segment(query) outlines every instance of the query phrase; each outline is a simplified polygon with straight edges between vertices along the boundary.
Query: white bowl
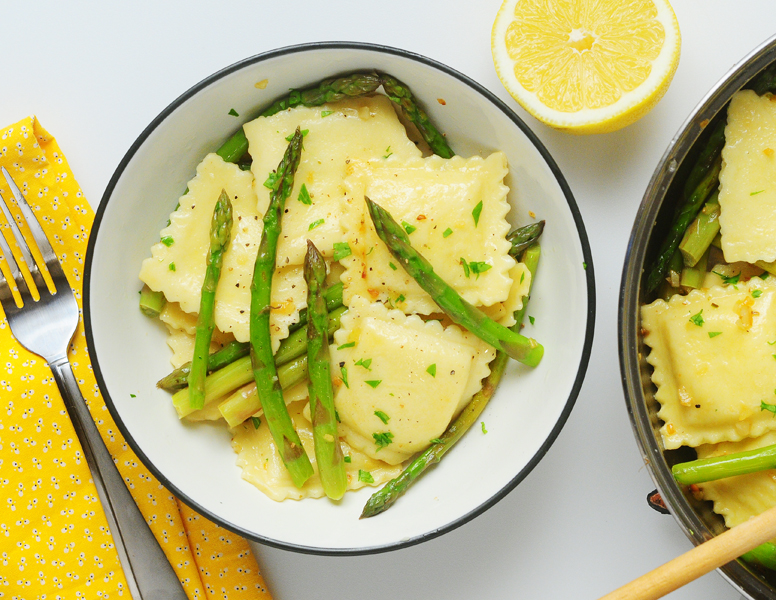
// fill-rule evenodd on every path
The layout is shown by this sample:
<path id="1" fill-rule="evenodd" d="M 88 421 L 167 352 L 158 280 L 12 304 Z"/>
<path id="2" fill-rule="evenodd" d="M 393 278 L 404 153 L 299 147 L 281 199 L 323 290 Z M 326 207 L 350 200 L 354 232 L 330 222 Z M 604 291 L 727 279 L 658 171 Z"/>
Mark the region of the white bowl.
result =
<path id="1" fill-rule="evenodd" d="M 568 417 L 582 383 L 592 344 L 595 296 L 591 254 L 579 212 L 567 184 L 550 155 L 524 123 L 491 93 L 456 71 L 421 56 L 391 48 L 352 43 L 321 43 L 284 48 L 241 61 L 207 78 L 177 99 L 146 128 L 121 162 L 109 184 L 96 215 L 86 260 L 84 297 L 86 331 L 95 373 L 108 406 L 125 439 L 151 472 L 185 503 L 227 528 L 250 539 L 291 550 L 325 554 L 361 554 L 405 547 L 443 534 L 477 516 L 511 491 L 542 458 Z M 167 393 L 157 389 L 154 383 L 171 369 L 165 331 L 137 309 L 138 271 L 200 160 L 235 132 L 236 118 L 227 114 L 232 107 L 241 115 L 250 115 L 279 96 L 337 74 L 374 69 L 390 73 L 409 85 L 456 152 L 464 156 L 503 150 L 509 159 L 510 217 L 515 225 L 530 222 L 529 209 L 548 223 L 541 243 L 543 251 L 529 312 L 536 320 L 529 333 L 545 345 L 546 355 L 534 371 L 512 362 L 500 387 L 481 417 L 489 432 L 484 435 L 478 423 L 438 465 L 427 472 L 389 511 L 370 519 L 357 519 L 374 487 L 347 494 L 339 504 L 326 499 L 274 502 L 241 478 L 225 425 L 180 423 Z M 254 83 L 268 78 L 266 90 L 257 90 Z"/>

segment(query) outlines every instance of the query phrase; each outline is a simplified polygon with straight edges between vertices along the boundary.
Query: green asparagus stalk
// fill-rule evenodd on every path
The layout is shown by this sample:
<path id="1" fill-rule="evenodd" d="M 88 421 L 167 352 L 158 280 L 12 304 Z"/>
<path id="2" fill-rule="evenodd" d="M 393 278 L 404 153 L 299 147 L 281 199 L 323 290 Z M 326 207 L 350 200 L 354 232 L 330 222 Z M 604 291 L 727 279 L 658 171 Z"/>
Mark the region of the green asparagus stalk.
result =
<path id="1" fill-rule="evenodd" d="M 354 73 L 346 76 L 324 80 L 315 86 L 302 90 L 292 90 L 289 95 L 276 101 L 262 112 L 260 116 L 270 116 L 282 111 L 299 105 L 312 107 L 349 98 L 360 97 L 374 92 L 381 84 L 380 78 L 372 73 Z M 248 141 L 242 127 L 216 151 L 226 162 L 236 163 L 242 159 L 248 150 Z"/>
<path id="2" fill-rule="evenodd" d="M 424 139 L 434 153 L 444 158 L 450 158 L 455 155 L 444 137 L 435 127 L 425 112 L 418 104 L 408 87 L 393 77 L 385 73 L 381 73 L 380 78 L 384 89 L 388 97 L 399 106 L 406 118 L 416 126 Z"/>
<path id="3" fill-rule="evenodd" d="M 719 218 L 720 214 L 719 195 L 718 188 L 706 202 L 700 212 L 687 229 L 679 246 L 684 261 L 684 265 L 688 267 L 694 267 L 710 246 L 712 241 L 720 230 Z"/>
<path id="4" fill-rule="evenodd" d="M 702 287 L 707 271 L 708 258 L 709 254 L 709 250 L 707 249 L 698 262 L 692 267 L 685 266 L 682 271 L 680 282 L 682 286 L 694 289 L 698 289 Z"/>
<path id="5" fill-rule="evenodd" d="M 297 128 L 276 171 L 277 178 L 270 196 L 270 202 L 263 219 L 263 231 L 255 263 L 251 287 L 250 324 L 251 362 L 259 396 L 266 420 L 275 444 L 295 486 L 300 488 L 313 473 L 313 468 L 299 438 L 284 402 L 272 353 L 269 321 L 271 304 L 271 287 L 277 251 L 277 243 L 281 233 L 281 220 L 286 200 L 292 189 L 294 175 L 299 163 L 302 149 L 302 131 Z"/>
<path id="6" fill-rule="evenodd" d="M 509 357 L 499 350 L 490 365 L 490 374 L 483 382 L 483 387 L 472 399 L 441 437 L 439 442 L 433 444 L 410 463 L 398 477 L 392 480 L 370 497 L 363 510 L 360 518 L 372 517 L 390 508 L 396 500 L 404 494 L 418 477 L 430 466 L 437 463 L 477 420 L 492 396 L 502 376 Z M 524 251 L 522 260 L 531 272 L 531 288 L 533 287 L 540 254 L 540 247 L 537 242 Z M 516 322 L 512 329 L 518 330 L 521 326 L 530 294 L 529 288 L 529 295 L 523 297 L 523 308 L 515 313 Z"/>
<path id="7" fill-rule="evenodd" d="M 776 469 L 776 444 L 759 448 L 721 456 L 702 459 L 677 464 L 672 467 L 672 472 L 677 482 L 686 485 L 696 484 L 770 469 Z"/>
<path id="8" fill-rule="evenodd" d="M 776 571 L 776 544 L 772 542 L 766 542 L 741 556 L 741 559 L 746 562 L 756 564 L 768 569 Z"/>
<path id="9" fill-rule="evenodd" d="M 705 145 L 698 156 L 686 180 L 683 190 L 683 198 L 689 198 L 714 167 L 725 143 L 725 133 L 726 119 L 720 118 L 713 126 L 713 128 Z M 677 207 L 675 215 L 678 215 L 683 210 L 681 205 Z"/>
<path id="10" fill-rule="evenodd" d="M 377 234 L 386 245 L 391 253 L 405 269 L 455 323 L 464 327 L 498 350 L 505 352 L 512 358 L 529 366 L 537 366 L 543 355 L 543 348 L 539 343 L 505 327 L 492 320 L 481 311 L 467 302 L 450 286 L 435 273 L 432 265 L 410 245 L 409 238 L 404 229 L 394 221 L 390 214 L 368 198 L 365 198 L 369 212 L 374 223 Z"/>
<path id="11" fill-rule="evenodd" d="M 235 388 L 236 390 L 218 406 L 220 413 L 230 427 L 235 427 L 259 412 L 262 408 L 254 381 L 251 389 L 247 391 Z M 303 355 L 277 368 L 278 382 L 282 390 L 287 390 L 307 379 L 307 356 Z M 250 369 L 250 363 L 248 358 L 248 369 Z M 253 381 L 251 369 L 251 376 L 249 381 Z"/>
<path id="12" fill-rule="evenodd" d="M 235 361 L 240 358 L 249 355 L 249 344 L 247 343 L 232 341 L 214 353 L 210 354 L 208 361 L 208 371 L 212 373 Z M 157 382 L 157 387 L 170 392 L 174 392 L 187 386 L 191 364 L 190 360 Z"/>
<path id="13" fill-rule="evenodd" d="M 526 249 L 536 242 L 543 232 L 545 224 L 544 220 L 529 224 L 514 230 L 505 237 L 512 245 L 508 253 L 514 258 L 518 259 Z"/>
<path id="14" fill-rule="evenodd" d="M 162 292 L 156 292 L 152 290 L 146 285 L 144 285 L 140 293 L 139 306 L 142 313 L 149 317 L 155 318 L 159 316 L 166 303 L 166 298 Z"/>
<path id="15" fill-rule="evenodd" d="M 204 403 L 206 407 L 215 401 L 252 380 L 253 376 L 250 357 L 245 356 L 213 373 L 206 378 L 205 389 L 205 399 Z M 195 409 L 191 408 L 189 397 L 189 387 L 180 390 L 173 395 L 172 402 L 180 419 L 192 413 Z"/>
<path id="16" fill-rule="evenodd" d="M 342 451 L 340 445 L 336 419 L 330 367 L 328 332 L 328 314 L 325 300 L 322 293 L 326 276 L 326 265 L 324 259 L 311 240 L 307 240 L 308 247 L 304 267 L 304 274 L 308 289 L 308 321 L 307 334 L 309 403 L 312 423 L 315 454 L 319 475 L 324 491 L 329 498 L 337 500 L 343 496 L 347 488 L 347 482 Z"/>
<path id="17" fill-rule="evenodd" d="M 201 292 L 200 307 L 196 329 L 194 352 L 188 380 L 189 388 L 189 401 L 192 409 L 200 409 L 204 406 L 205 384 L 208 368 L 209 349 L 214 328 L 215 295 L 220 277 L 224 254 L 229 242 L 232 223 L 232 207 L 228 194 L 223 189 L 216 202 L 211 223 L 210 236 L 210 245 L 206 259 L 206 270 Z"/>
<path id="18" fill-rule="evenodd" d="M 680 205 L 669 232 L 661 247 L 656 261 L 647 279 L 647 290 L 651 292 L 658 287 L 665 273 L 672 256 L 677 249 L 686 229 L 698 213 L 703 203 L 709 195 L 718 185 L 718 179 L 721 163 L 721 156 L 718 152 L 713 163 L 690 195 L 684 199 Z"/>
<path id="19" fill-rule="evenodd" d="M 338 283 L 328 286 L 324 292 L 324 297 L 326 301 L 327 310 L 331 312 L 343 305 L 343 284 L 339 281 Z M 301 310 L 298 322 L 289 326 L 289 332 L 293 332 L 304 327 L 307 323 L 307 308 Z"/>

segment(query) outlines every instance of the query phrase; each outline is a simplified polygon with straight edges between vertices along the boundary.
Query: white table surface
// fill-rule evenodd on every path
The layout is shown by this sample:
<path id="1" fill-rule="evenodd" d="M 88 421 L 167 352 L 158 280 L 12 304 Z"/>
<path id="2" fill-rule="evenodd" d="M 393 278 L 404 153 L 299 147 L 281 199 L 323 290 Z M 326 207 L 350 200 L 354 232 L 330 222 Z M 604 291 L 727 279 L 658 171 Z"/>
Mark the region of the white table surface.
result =
<path id="1" fill-rule="evenodd" d="M 594 346 L 586 381 L 568 422 L 542 462 L 509 496 L 475 520 L 437 539 L 404 550 L 364 557 L 317 557 L 256 546 L 256 553 L 276 600 L 347 599 L 596 598 L 692 547 L 672 518 L 649 510 L 644 497 L 654 486 L 639 455 L 625 407 L 619 373 L 616 314 L 621 268 L 633 218 L 653 169 L 682 122 L 708 89 L 739 59 L 776 31 L 776 7 L 771 0 L 673 0 L 683 37 L 681 62 L 669 91 L 655 109 L 638 123 L 613 134 L 577 137 L 553 131 L 525 114 L 504 90 L 496 77 L 490 54 L 490 29 L 501 0 L 367 0 L 219 2 L 201 1 L 70 2 L 6 0 L 0 3 L 1 44 L 0 125 L 8 125 L 32 113 L 56 136 L 92 206 L 96 207 L 117 164 L 144 127 L 175 98 L 211 73 L 248 56 L 291 44 L 327 40 L 364 41 L 404 48 L 448 64 L 489 88 L 519 113 L 554 155 L 576 198 L 590 236 L 597 280 L 597 316 Z M 741 597 L 715 572 L 668 596 L 674 600 L 703 598 L 733 600 Z"/>

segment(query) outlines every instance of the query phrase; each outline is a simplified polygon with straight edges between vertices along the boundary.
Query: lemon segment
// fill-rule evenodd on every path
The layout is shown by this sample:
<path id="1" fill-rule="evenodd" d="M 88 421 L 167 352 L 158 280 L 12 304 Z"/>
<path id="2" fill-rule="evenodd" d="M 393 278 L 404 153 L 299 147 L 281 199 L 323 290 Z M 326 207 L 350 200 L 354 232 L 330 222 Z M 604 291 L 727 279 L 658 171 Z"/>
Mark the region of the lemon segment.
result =
<path id="1" fill-rule="evenodd" d="M 646 114 L 666 92 L 679 62 L 681 36 L 674 11 L 666 0 L 504 0 L 494 23 L 491 42 L 495 68 L 502 83 L 519 104 L 539 120 L 555 128 L 575 133 L 602 133 L 616 130 L 632 123 Z"/>

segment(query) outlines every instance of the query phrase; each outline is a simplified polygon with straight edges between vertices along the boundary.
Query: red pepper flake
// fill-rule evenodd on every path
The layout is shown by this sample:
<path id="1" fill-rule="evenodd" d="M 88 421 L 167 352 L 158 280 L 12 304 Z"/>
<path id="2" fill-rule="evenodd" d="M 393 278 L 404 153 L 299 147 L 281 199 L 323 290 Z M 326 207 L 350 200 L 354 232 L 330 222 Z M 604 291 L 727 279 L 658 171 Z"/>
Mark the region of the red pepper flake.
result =
<path id="1" fill-rule="evenodd" d="M 426 220 L 427 217 L 425 215 L 421 214 L 416 217 L 417 222 L 418 221 L 422 221 Z"/>
<path id="2" fill-rule="evenodd" d="M 437 102 L 441 105 L 446 105 L 446 101 L 445 100 L 441 98 L 437 98 Z"/>

